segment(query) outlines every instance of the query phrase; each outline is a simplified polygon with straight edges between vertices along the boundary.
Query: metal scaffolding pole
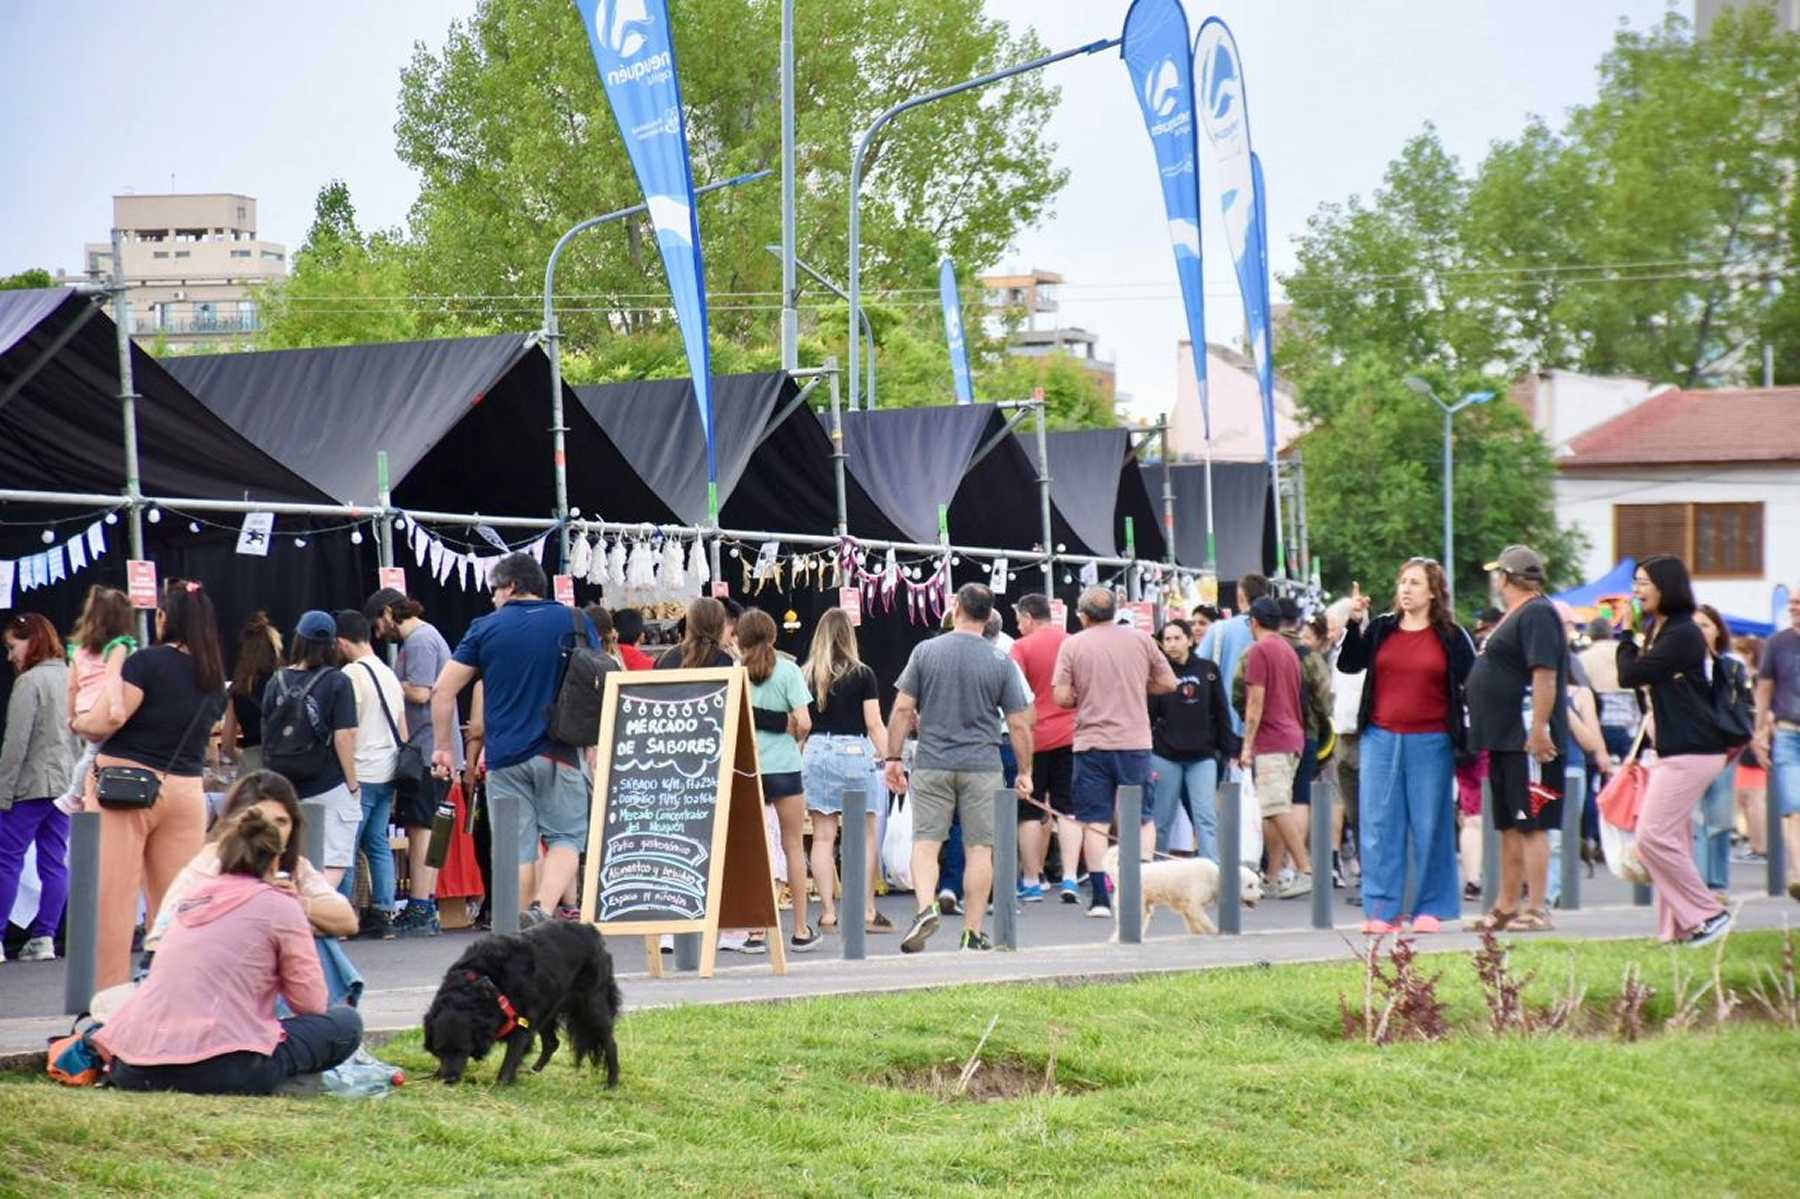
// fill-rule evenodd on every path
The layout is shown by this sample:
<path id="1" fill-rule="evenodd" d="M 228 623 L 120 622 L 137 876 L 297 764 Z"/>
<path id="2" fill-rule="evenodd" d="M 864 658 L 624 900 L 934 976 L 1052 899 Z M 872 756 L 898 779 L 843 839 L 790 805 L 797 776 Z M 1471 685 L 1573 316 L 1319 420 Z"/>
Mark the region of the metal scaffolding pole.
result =
<path id="1" fill-rule="evenodd" d="M 1173 488 L 1168 416 L 1164 415 L 1158 422 L 1162 460 L 1162 499 L 1166 562 L 1171 566 L 1176 565 L 1175 518 L 1175 505 Z"/>
<path id="2" fill-rule="evenodd" d="M 796 251 L 796 201 L 795 182 L 796 154 L 795 101 L 794 0 L 783 0 L 780 52 L 780 96 L 782 139 L 781 153 L 782 165 L 782 286 L 781 341 L 783 370 L 793 371 L 797 367 L 797 283 L 795 271 Z"/>
<path id="3" fill-rule="evenodd" d="M 145 556 L 143 532 L 141 483 L 135 405 L 137 398 L 134 388 L 129 327 L 129 303 L 122 259 L 123 231 L 115 227 L 111 232 L 113 295 L 113 311 L 119 360 L 118 372 L 125 464 L 128 537 L 132 560 L 142 560 Z M 139 645 L 150 644 L 149 611 L 140 609 L 137 614 Z"/>

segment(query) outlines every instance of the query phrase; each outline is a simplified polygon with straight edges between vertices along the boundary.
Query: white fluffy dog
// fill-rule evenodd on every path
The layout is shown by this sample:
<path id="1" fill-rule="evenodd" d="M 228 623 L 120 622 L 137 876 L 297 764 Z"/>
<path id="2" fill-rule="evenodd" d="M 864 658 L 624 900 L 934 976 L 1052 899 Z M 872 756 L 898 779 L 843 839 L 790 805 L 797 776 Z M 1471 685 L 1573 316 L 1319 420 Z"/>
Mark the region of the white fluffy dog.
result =
<path id="1" fill-rule="evenodd" d="M 1170 908 L 1181 915 L 1190 934 L 1217 934 L 1217 927 L 1204 909 L 1218 900 L 1219 866 L 1208 858 L 1172 858 L 1141 863 L 1141 884 L 1143 907 L 1141 928 L 1147 928 L 1152 911 L 1159 905 Z M 1255 906 L 1263 894 L 1257 871 L 1241 866 L 1240 899 L 1245 906 Z M 1105 854 L 1104 867 L 1110 879 L 1118 878 L 1119 850 L 1115 844 Z M 1115 927 L 1111 940 L 1117 942 L 1119 910 L 1115 895 L 1114 911 Z"/>

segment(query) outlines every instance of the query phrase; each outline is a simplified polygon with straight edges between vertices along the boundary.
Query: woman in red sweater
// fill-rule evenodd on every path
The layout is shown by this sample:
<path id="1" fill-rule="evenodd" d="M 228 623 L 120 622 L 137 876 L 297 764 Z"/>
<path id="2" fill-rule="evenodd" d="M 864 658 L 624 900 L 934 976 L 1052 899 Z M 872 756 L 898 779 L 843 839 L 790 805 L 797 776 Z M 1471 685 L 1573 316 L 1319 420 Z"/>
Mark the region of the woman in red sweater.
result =
<path id="1" fill-rule="evenodd" d="M 93 1039 L 112 1057 L 111 1082 L 123 1090 L 175 1090 L 203 1094 L 268 1094 L 296 1075 L 320 1073 L 349 1059 L 360 1043 L 362 1024 L 354 1008 L 330 1007 L 311 929 L 290 880 L 279 873 L 280 859 L 298 812 L 271 819 L 259 805 L 246 809 L 218 841 L 220 876 L 183 900 L 145 979 Z M 297 1014 L 278 1021 L 275 1009 L 278 993 Z"/>
<path id="2" fill-rule="evenodd" d="M 1394 610 L 1369 620 L 1367 597 L 1356 594 L 1337 668 L 1344 673 L 1368 672 L 1361 700 L 1360 848 L 1363 864 L 1364 933 L 1380 934 L 1409 926 L 1421 933 L 1440 931 L 1443 921 L 1460 918 L 1461 904 L 1454 826 L 1454 774 L 1456 753 L 1464 738 L 1464 684 L 1476 658 L 1473 642 L 1453 618 L 1444 572 L 1436 561 L 1413 557 L 1400 568 Z M 1417 888 L 1412 910 L 1402 911 L 1408 850 L 1416 862 Z"/>

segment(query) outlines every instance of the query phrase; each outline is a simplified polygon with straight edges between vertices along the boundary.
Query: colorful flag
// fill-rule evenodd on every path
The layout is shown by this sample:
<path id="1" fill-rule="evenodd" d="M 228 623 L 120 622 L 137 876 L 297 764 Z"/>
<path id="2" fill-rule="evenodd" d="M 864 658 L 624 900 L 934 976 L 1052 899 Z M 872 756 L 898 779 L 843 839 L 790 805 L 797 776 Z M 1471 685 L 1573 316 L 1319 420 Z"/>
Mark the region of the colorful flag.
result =
<path id="1" fill-rule="evenodd" d="M 958 404 L 972 404 L 974 400 L 959 290 L 953 261 L 946 257 L 940 264 L 940 291 L 948 345 Z"/>

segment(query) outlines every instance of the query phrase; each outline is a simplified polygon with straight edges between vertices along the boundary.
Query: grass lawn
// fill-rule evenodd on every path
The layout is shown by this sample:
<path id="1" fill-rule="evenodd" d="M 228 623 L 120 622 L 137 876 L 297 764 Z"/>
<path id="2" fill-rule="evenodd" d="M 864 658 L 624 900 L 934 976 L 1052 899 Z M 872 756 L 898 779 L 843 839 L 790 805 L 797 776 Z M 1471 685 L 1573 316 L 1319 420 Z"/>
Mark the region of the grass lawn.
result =
<path id="1" fill-rule="evenodd" d="M 1350 964 L 1209 972 L 1120 985 L 966 987 L 935 992 L 648 1012 L 621 1022 L 622 1087 L 609 1095 L 594 1072 L 574 1072 L 567 1047 L 548 1071 L 504 1092 L 491 1086 L 497 1053 L 456 1089 L 425 1080 L 433 1066 L 414 1033 L 382 1050 L 417 1080 L 382 1101 L 206 1099 L 61 1089 L 38 1077 L 0 1077 L 0 1194 L 347 1195 L 409 1192 L 455 1194 L 945 1194 L 1001 1187 L 1019 1194 L 1150 1195 L 1319 1191 L 1425 1195 L 1793 1195 L 1800 1133 L 1800 1034 L 1755 1021 L 1624 1044 L 1590 1036 L 1498 1041 L 1483 1032 L 1379 1049 L 1339 1039 L 1338 991 L 1360 1002 L 1361 971 Z M 1641 959 L 1658 1019 L 1668 1013 L 1668 952 L 1635 943 L 1530 943 L 1514 956 L 1543 975 L 1530 994 L 1541 1003 L 1566 980 L 1571 951 L 1595 1005 L 1611 1001 L 1626 961 Z M 892 1088 L 880 1080 L 938 1066 L 953 1079 L 996 1014 L 984 1059 L 1019 1061 L 1040 1074 L 1053 1047 L 1061 1093 L 978 1103 Z M 1745 991 L 1757 963 L 1778 963 L 1778 934 L 1732 936 L 1726 981 Z M 1482 1011 L 1472 972 L 1461 956 L 1429 959 L 1458 1018 Z M 1685 965 L 1710 968 L 1710 952 L 1687 953 Z"/>

